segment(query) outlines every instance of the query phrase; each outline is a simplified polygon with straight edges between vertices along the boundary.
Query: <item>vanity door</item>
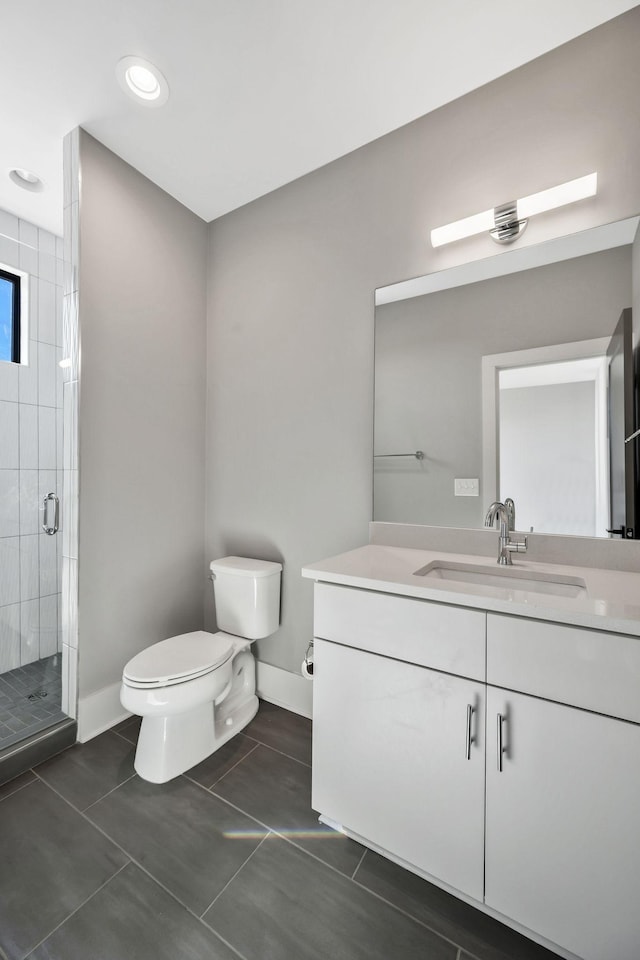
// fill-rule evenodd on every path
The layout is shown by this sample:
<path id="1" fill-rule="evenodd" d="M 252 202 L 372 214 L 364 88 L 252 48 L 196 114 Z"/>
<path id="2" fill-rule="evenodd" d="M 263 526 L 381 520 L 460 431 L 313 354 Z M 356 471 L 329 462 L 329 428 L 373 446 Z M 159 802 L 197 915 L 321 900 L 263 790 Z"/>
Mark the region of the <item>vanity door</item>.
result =
<path id="1" fill-rule="evenodd" d="M 640 949 L 640 726 L 525 695 L 488 687 L 487 698 L 486 904 L 586 960 L 638 960 Z"/>
<path id="2" fill-rule="evenodd" d="M 483 684 L 327 641 L 314 641 L 313 808 L 374 845 L 476 899 L 483 900 L 484 807 L 484 688 Z"/>

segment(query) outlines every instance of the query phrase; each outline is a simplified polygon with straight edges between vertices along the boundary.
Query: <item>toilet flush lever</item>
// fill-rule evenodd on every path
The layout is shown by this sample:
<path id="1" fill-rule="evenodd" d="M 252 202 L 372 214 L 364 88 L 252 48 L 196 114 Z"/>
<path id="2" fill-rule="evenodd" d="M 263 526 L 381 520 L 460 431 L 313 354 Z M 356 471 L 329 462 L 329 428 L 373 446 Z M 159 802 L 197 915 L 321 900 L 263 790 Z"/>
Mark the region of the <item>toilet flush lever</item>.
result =
<path id="1" fill-rule="evenodd" d="M 55 493 L 50 492 L 43 499 L 43 519 L 42 528 L 45 533 L 49 535 L 54 535 L 59 530 L 59 498 Z M 51 503 L 54 507 L 53 512 L 53 524 L 49 526 L 49 507 Z"/>

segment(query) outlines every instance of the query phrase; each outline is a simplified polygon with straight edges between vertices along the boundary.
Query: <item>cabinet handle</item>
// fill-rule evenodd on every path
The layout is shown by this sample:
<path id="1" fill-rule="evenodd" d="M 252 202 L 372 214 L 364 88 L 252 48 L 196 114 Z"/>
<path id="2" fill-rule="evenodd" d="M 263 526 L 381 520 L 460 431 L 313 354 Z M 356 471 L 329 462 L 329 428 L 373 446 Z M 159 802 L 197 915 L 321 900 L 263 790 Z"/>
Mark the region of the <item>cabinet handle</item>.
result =
<path id="1" fill-rule="evenodd" d="M 467 704 L 466 725 L 466 731 L 465 754 L 467 760 L 470 760 L 471 756 L 471 746 L 475 741 L 475 737 L 472 736 L 472 726 L 474 710 L 473 706 L 471 704 Z"/>
<path id="2" fill-rule="evenodd" d="M 502 772 L 503 768 L 503 754 L 507 751 L 503 744 L 503 725 L 506 717 L 498 712 L 497 717 L 497 766 L 498 772 Z"/>

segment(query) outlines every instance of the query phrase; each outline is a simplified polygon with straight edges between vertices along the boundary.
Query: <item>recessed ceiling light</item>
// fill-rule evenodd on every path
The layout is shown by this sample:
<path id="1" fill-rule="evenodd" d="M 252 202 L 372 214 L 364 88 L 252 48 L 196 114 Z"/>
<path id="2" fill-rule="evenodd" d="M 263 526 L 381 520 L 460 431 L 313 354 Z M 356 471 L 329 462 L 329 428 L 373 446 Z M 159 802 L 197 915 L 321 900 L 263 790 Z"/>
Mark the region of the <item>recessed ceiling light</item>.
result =
<path id="1" fill-rule="evenodd" d="M 39 177 L 30 171 L 23 168 L 14 168 L 9 171 L 8 176 L 14 184 L 32 192 L 40 192 L 43 188 L 43 184 Z"/>
<path id="2" fill-rule="evenodd" d="M 167 101 L 169 94 L 168 84 L 162 73 L 150 62 L 138 57 L 128 56 L 119 60 L 116 67 L 116 75 L 123 90 L 133 99 L 142 104 L 155 107 L 163 105 Z"/>

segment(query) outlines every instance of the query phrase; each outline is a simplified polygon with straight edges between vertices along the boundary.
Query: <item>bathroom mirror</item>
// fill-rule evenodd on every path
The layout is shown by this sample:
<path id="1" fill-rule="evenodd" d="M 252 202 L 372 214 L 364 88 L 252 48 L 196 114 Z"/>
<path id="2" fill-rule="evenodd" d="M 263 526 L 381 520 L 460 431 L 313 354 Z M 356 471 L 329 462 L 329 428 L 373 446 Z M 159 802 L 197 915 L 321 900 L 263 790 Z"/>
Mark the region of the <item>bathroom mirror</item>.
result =
<path id="1" fill-rule="evenodd" d="M 374 520 L 460 527 L 481 527 L 490 502 L 511 497 L 515 502 L 517 530 L 571 535 L 637 537 L 635 516 L 638 440 L 624 441 L 637 427 L 632 336 L 631 294 L 640 287 L 638 234 L 638 217 L 534 246 L 504 252 L 484 260 L 377 289 L 375 311 Z"/>

